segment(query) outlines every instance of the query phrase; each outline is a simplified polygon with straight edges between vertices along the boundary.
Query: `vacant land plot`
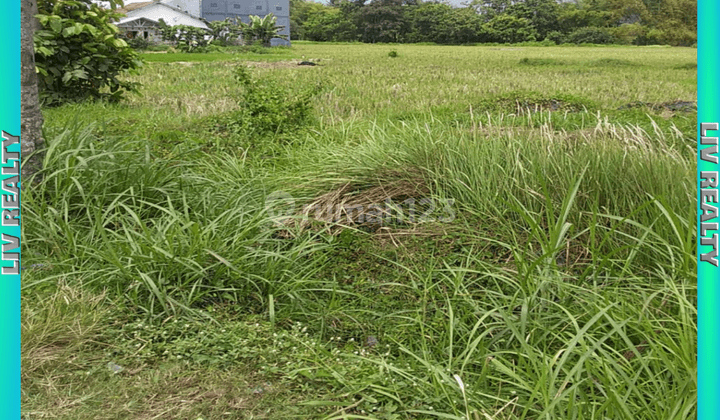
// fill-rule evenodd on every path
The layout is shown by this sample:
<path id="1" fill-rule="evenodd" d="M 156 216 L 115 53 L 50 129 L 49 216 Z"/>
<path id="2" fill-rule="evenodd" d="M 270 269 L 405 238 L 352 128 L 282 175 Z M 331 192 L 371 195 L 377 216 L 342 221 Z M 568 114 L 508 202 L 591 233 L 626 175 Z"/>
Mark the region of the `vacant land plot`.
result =
<path id="1" fill-rule="evenodd" d="M 42 182 L 24 195 L 23 408 L 26 419 L 243 419 L 314 418 L 353 419 L 687 419 L 696 412 L 695 163 L 695 50 L 690 48 L 424 46 L 296 43 L 292 49 L 266 54 L 155 54 L 133 80 L 142 83 L 141 93 L 118 104 L 80 104 L 45 110 L 48 150 Z"/>

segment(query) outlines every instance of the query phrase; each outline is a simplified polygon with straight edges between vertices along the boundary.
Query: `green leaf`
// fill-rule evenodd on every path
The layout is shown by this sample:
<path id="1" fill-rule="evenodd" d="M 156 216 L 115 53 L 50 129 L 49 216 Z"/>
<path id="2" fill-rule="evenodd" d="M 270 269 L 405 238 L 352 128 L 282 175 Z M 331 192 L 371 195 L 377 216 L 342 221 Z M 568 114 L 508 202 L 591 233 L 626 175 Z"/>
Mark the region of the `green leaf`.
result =
<path id="1" fill-rule="evenodd" d="M 75 35 L 77 32 L 76 33 L 76 28 L 75 26 L 71 26 L 63 29 L 62 32 L 63 37 L 67 37 Z"/>
<path id="2" fill-rule="evenodd" d="M 88 77 L 88 75 L 86 71 L 81 69 L 77 69 L 79 70 L 75 70 L 72 72 L 74 77 L 76 78 L 86 80 Z"/>
<path id="3" fill-rule="evenodd" d="M 120 48 L 127 47 L 127 43 L 124 40 L 120 39 L 116 39 L 113 41 L 113 45 L 118 48 Z"/>
<path id="4" fill-rule="evenodd" d="M 50 26 L 52 30 L 56 33 L 60 33 L 62 30 L 62 20 L 58 18 L 55 18 L 50 20 Z"/>
<path id="5" fill-rule="evenodd" d="M 53 50 L 50 49 L 43 46 L 38 46 L 40 47 L 36 47 L 36 52 L 41 54 L 46 57 L 51 55 L 53 54 Z"/>

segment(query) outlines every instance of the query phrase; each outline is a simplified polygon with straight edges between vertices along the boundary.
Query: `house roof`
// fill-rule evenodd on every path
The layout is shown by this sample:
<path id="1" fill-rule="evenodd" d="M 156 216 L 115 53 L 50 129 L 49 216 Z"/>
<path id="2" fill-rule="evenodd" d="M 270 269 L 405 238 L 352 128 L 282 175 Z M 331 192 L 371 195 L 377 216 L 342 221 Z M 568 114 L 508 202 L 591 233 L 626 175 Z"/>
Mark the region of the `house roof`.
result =
<path id="1" fill-rule="evenodd" d="M 158 0 L 153 0 L 155 1 L 150 1 L 134 3 L 129 4 L 121 8 L 116 9 L 116 12 L 121 13 L 127 14 L 129 12 L 136 10 L 155 4 L 161 5 L 173 10 L 187 15 L 196 19 L 200 19 L 200 16 L 195 16 L 191 14 L 186 11 L 179 8 L 173 7 L 163 2 Z"/>
<path id="2" fill-rule="evenodd" d="M 173 11 L 173 12 L 182 14 L 198 22 L 198 24 L 193 26 L 209 29 L 205 20 L 189 13 L 185 11 L 155 0 L 146 2 L 134 3 L 128 5 L 121 9 L 116 9 L 121 13 L 126 13 L 144 8 L 151 5 L 158 5 L 163 6 Z M 116 24 L 124 24 L 144 16 L 134 15 L 136 16 L 125 17 L 120 19 Z M 153 22 L 159 22 L 156 20 L 145 17 L 144 18 Z"/>
<path id="3" fill-rule="evenodd" d="M 123 8 L 116 9 L 116 12 L 121 13 L 125 13 L 144 7 L 154 3 L 153 1 L 148 1 L 146 2 L 132 3 L 124 6 Z"/>
<path id="4" fill-rule="evenodd" d="M 145 17 L 140 16 L 138 17 L 129 17 L 123 18 L 116 23 L 116 25 L 124 25 L 128 23 L 135 22 L 133 21 L 145 20 L 159 25 L 159 22 L 153 19 L 152 19 Z"/>

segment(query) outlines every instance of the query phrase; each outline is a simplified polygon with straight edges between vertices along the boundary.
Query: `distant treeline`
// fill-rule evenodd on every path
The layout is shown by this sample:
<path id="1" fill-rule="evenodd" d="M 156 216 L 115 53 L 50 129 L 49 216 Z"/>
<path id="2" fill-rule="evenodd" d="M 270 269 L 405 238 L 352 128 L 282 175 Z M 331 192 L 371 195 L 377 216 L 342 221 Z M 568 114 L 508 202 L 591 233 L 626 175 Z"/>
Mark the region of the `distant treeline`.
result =
<path id="1" fill-rule="evenodd" d="M 428 42 L 442 44 L 497 43 L 513 43 L 539 41 L 558 44 L 567 43 L 623 44 L 693 46 L 697 41 L 697 0 L 579 0 L 575 2 L 559 2 L 555 0 L 474 0 L 459 8 L 441 2 L 416 0 L 333 0 L 327 5 L 305 0 L 291 0 L 291 39 L 321 41 L 346 41 L 408 43 Z"/>

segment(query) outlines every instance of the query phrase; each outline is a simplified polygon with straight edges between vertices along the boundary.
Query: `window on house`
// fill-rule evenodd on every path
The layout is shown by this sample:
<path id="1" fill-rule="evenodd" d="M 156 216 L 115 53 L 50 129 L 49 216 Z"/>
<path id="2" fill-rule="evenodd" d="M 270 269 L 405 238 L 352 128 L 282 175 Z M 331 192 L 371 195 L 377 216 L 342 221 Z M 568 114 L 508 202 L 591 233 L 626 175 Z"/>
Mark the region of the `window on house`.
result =
<path id="1" fill-rule="evenodd" d="M 276 10 L 279 11 L 283 10 L 282 9 L 282 7 L 280 6 L 276 6 Z"/>
<path id="2" fill-rule="evenodd" d="M 215 8 L 219 7 L 218 6 L 218 3 L 210 3 L 210 7 Z"/>
<path id="3" fill-rule="evenodd" d="M 240 9 L 241 7 L 241 5 L 239 4 L 235 4 L 232 6 L 236 9 Z"/>
<path id="4" fill-rule="evenodd" d="M 257 5 L 259 6 L 256 6 L 256 10 L 262 10 L 262 6 L 261 5 Z"/>
<path id="5" fill-rule="evenodd" d="M 144 34 L 144 38 L 147 39 L 148 37 L 148 31 L 144 31 L 143 34 Z"/>

